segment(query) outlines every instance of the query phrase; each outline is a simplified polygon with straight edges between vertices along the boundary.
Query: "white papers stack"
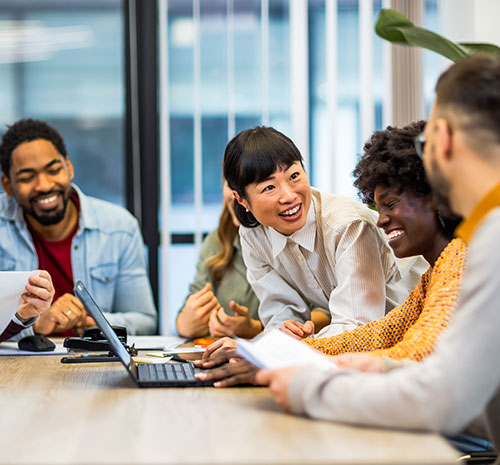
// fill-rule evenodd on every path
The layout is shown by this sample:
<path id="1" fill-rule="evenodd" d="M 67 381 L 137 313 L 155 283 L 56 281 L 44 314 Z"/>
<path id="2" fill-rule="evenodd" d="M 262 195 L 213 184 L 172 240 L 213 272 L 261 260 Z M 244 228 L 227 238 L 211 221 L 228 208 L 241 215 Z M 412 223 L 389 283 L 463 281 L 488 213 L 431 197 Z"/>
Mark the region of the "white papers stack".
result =
<path id="1" fill-rule="evenodd" d="M 25 287 L 28 282 L 28 278 L 35 272 L 29 271 L 22 272 L 4 271 L 0 273 L 0 335 L 5 329 L 18 309 L 18 308 L 22 301 L 21 295 L 25 292 Z"/>
<path id="2" fill-rule="evenodd" d="M 259 368 L 270 369 L 275 369 L 290 366 L 313 365 L 321 369 L 330 370 L 337 370 L 338 369 L 334 362 L 326 356 L 313 349 L 305 344 L 278 330 L 273 330 L 259 337 L 252 342 L 238 338 L 238 346 L 236 350 L 238 354 Z"/>

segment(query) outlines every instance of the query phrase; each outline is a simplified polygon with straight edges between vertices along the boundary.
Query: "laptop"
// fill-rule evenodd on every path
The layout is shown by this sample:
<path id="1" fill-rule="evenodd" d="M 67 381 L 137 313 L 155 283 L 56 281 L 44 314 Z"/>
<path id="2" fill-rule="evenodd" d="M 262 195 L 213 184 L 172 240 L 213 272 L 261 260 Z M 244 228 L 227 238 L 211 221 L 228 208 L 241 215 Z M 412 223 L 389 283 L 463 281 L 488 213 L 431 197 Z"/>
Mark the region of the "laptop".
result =
<path id="1" fill-rule="evenodd" d="M 127 370 L 129 374 L 137 386 L 142 388 L 149 387 L 192 387 L 209 386 L 213 385 L 213 381 L 204 381 L 198 380 L 193 376 L 198 372 L 204 371 L 195 367 L 190 363 L 171 363 L 159 364 L 135 363 L 133 359 L 119 339 L 113 330 L 111 326 L 90 294 L 81 281 L 77 281 L 74 288 L 75 295 L 78 297 L 85 307 L 88 313 L 94 320 L 99 328 L 108 340 L 114 353 L 116 354 Z"/>

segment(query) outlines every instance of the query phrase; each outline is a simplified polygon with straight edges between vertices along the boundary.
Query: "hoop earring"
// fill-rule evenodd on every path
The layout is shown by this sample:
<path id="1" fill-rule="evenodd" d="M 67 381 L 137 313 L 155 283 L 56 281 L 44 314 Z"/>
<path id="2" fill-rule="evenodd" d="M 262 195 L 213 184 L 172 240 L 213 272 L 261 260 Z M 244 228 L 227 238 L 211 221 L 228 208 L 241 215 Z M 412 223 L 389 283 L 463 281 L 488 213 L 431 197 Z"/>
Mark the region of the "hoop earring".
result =
<path id="1" fill-rule="evenodd" d="M 437 210 L 437 214 L 438 220 L 440 223 L 443 229 L 445 229 L 445 224 L 439 210 Z"/>

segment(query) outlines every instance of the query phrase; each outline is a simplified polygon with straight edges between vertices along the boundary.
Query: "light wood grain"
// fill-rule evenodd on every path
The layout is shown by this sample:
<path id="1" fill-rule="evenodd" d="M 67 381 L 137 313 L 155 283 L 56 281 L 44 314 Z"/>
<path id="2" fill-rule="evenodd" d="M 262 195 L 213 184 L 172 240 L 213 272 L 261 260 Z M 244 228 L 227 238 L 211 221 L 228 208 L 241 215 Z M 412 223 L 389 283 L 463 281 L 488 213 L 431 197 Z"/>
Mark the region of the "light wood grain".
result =
<path id="1" fill-rule="evenodd" d="M 137 389 L 119 363 L 63 365 L 55 355 L 34 357 L 0 357 L 0 405 L 2 416 L 0 431 L 0 464 L 153 464 L 184 465 L 240 464 L 244 465 L 289 464 L 427 464 L 439 465 L 452 464 L 458 455 L 437 435 L 410 433 L 360 428 L 310 420 L 285 414 L 278 408 L 264 388 L 215 389 L 211 388 L 183 389 Z"/>

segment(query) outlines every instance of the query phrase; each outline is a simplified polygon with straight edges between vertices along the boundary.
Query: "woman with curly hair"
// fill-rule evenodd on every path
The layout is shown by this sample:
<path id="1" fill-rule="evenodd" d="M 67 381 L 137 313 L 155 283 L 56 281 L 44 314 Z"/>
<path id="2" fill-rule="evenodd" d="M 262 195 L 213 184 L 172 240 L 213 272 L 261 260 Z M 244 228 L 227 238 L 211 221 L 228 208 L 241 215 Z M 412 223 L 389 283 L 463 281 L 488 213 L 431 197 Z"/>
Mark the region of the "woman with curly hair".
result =
<path id="1" fill-rule="evenodd" d="M 400 128 L 389 127 L 385 130 L 374 133 L 370 140 L 364 147 L 364 153 L 354 170 L 355 184 L 364 203 L 379 211 L 378 226 L 385 231 L 389 244 L 398 258 L 421 254 L 431 266 L 422 277 L 417 287 L 401 306 L 396 307 L 384 317 L 332 338 L 304 339 L 307 344 L 330 355 L 358 352 L 371 352 L 371 354 L 349 354 L 336 359 L 341 365 L 368 371 L 380 371 L 384 363 L 391 364 L 380 355 L 395 360 L 408 359 L 419 361 L 432 352 L 438 336 L 447 326 L 455 305 L 465 260 L 465 244 L 459 239 L 452 239 L 454 229 L 458 224 L 458 218 L 446 218 L 436 210 L 422 162 L 415 151 L 414 138 L 424 130 L 425 120 Z"/>

